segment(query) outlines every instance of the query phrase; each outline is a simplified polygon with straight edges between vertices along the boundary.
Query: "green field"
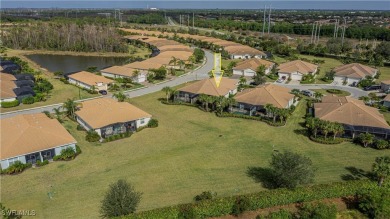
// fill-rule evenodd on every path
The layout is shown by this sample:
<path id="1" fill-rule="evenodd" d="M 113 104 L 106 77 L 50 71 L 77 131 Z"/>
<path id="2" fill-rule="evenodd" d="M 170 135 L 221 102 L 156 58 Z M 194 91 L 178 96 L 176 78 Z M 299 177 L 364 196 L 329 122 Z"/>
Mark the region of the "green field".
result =
<path id="1" fill-rule="evenodd" d="M 39 218 L 61 217 L 66 218 L 98 218 L 100 202 L 109 184 L 119 179 L 126 179 L 133 184 L 137 190 L 142 192 L 143 196 L 139 210 L 144 210 L 182 203 L 191 202 L 195 195 L 207 190 L 217 192 L 218 196 L 227 196 L 258 191 L 264 189 L 245 173 L 249 167 L 267 166 L 274 148 L 280 150 L 290 149 L 309 156 L 317 168 L 316 183 L 324 183 L 342 180 L 342 175 L 349 173 L 345 168 L 350 166 L 369 170 L 376 156 L 390 155 L 390 151 L 380 151 L 347 143 L 336 145 L 324 145 L 313 143 L 298 131 L 303 129 L 298 123 L 302 122 L 306 104 L 300 103 L 293 117 L 289 119 L 286 127 L 271 127 L 262 122 L 231 118 L 218 118 L 212 113 L 206 113 L 193 107 L 164 105 L 156 100 L 165 96 L 162 92 L 131 99 L 130 102 L 150 113 L 159 120 L 160 127 L 152 129 L 146 129 L 126 139 L 102 144 L 92 144 L 84 141 L 85 133 L 76 129 L 76 123 L 66 121 L 65 125 L 76 138 L 83 152 L 75 160 L 68 162 L 55 162 L 40 168 L 30 169 L 17 176 L 2 176 L 1 181 L 1 192 L 2 202 L 12 209 L 36 209 Z M 53 198 L 48 198 L 48 192 L 52 192 Z"/>

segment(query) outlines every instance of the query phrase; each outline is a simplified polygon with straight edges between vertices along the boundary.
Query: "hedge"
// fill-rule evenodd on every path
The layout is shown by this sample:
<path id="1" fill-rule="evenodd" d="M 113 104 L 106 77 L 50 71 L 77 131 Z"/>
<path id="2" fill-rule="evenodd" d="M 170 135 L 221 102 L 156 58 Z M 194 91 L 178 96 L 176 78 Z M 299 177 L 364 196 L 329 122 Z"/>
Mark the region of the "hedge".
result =
<path id="1" fill-rule="evenodd" d="M 337 89 L 328 89 L 326 91 L 329 93 L 336 94 L 340 94 L 343 92 L 341 90 Z"/>
<path id="2" fill-rule="evenodd" d="M 224 113 L 217 113 L 216 115 L 219 117 L 228 117 L 241 118 L 251 120 L 261 121 L 267 123 L 268 125 L 278 127 L 286 125 L 284 124 L 286 123 L 274 122 L 273 121 L 263 118 L 265 117 L 258 117 L 246 115 L 223 112 Z"/>
<path id="3" fill-rule="evenodd" d="M 133 134 L 130 132 L 127 132 L 119 134 L 109 136 L 104 139 L 103 142 L 109 142 L 121 139 L 130 137 Z"/>
<path id="4" fill-rule="evenodd" d="M 310 137 L 309 135 L 309 139 L 317 143 L 326 144 L 339 144 L 347 140 L 348 139 L 340 138 L 333 139 L 333 136 L 329 136 L 326 140 L 324 137 L 321 136 L 320 138 L 319 136 L 315 137 L 311 135 Z"/>
<path id="5" fill-rule="evenodd" d="M 283 188 L 283 189 L 268 190 L 255 193 L 238 196 L 216 198 L 212 200 L 208 200 L 187 204 L 191 206 L 197 218 L 218 217 L 231 214 L 234 204 L 237 199 L 237 197 L 246 198 L 249 203 L 248 210 L 254 210 L 284 205 L 301 202 L 307 202 L 331 198 L 335 198 L 352 196 L 362 189 L 377 186 L 376 183 L 368 180 L 355 180 L 357 181 L 335 182 L 327 184 L 320 184 L 311 186 L 301 187 L 291 190 Z M 146 211 L 128 215 L 121 218 L 132 219 L 174 218 L 178 218 L 182 204 L 168 207 Z"/>
<path id="6" fill-rule="evenodd" d="M 5 102 L 1 102 L 1 107 L 4 108 L 9 108 L 14 107 L 19 105 L 21 103 L 17 100 L 15 100 L 13 101 Z"/>

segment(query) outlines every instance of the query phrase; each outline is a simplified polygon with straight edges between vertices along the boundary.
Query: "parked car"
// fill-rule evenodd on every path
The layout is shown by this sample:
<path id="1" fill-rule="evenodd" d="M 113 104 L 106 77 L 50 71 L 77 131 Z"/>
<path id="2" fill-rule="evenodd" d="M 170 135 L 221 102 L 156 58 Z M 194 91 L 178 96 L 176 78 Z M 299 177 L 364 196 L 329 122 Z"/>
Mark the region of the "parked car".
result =
<path id="1" fill-rule="evenodd" d="M 373 86 L 368 86 L 363 88 L 363 90 L 368 91 L 377 90 L 381 89 L 381 86 L 379 85 L 371 85 Z"/>
<path id="2" fill-rule="evenodd" d="M 105 90 L 100 90 L 99 93 L 103 95 L 107 95 L 107 91 Z"/>
<path id="3" fill-rule="evenodd" d="M 350 86 L 352 87 L 356 87 L 357 86 L 357 82 L 353 82 Z"/>
<path id="4" fill-rule="evenodd" d="M 314 95 L 313 94 L 311 91 L 307 90 L 302 90 L 301 93 L 306 96 L 310 97 Z"/>
<path id="5" fill-rule="evenodd" d="M 280 78 L 275 82 L 280 83 L 282 83 L 285 79 L 284 78 Z"/>

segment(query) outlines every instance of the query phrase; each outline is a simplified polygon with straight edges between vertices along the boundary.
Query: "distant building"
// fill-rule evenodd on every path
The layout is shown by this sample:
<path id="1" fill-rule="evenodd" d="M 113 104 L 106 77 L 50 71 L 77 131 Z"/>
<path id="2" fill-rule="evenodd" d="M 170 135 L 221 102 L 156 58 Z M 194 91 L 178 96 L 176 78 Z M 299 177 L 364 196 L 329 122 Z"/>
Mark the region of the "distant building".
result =
<path id="1" fill-rule="evenodd" d="M 203 94 L 211 96 L 223 96 L 228 97 L 229 95 L 233 95 L 237 93 L 238 80 L 226 78 L 222 78 L 219 86 L 217 88 L 214 77 L 209 79 L 204 79 L 200 81 L 195 82 L 189 85 L 179 89 L 177 94 L 175 97 L 176 100 L 193 103 L 197 102 L 198 95 Z"/>
<path id="2" fill-rule="evenodd" d="M 334 68 L 333 71 L 335 72 L 334 81 L 335 82 L 339 84 L 343 84 L 350 85 L 354 83 L 356 84 L 360 82 L 360 81 L 368 76 L 370 76 L 374 77 L 377 73 L 377 69 L 364 65 L 357 63 L 351 63 Z"/>
<path id="3" fill-rule="evenodd" d="M 88 90 L 91 90 L 94 85 L 96 91 L 104 90 L 107 90 L 110 84 L 113 83 L 113 80 L 88 72 L 84 71 L 81 71 L 68 75 L 68 79 L 69 83 L 79 86 Z"/>
<path id="4" fill-rule="evenodd" d="M 363 101 L 351 98 L 352 97 L 346 97 L 330 96 L 330 95 L 322 98 L 322 101 L 319 103 L 314 103 L 314 116 L 320 119 L 333 122 L 337 122 L 343 124 L 347 134 L 349 134 L 353 137 L 361 133 L 366 133 L 366 132 L 384 137 L 385 139 L 390 133 L 390 127 L 387 123 L 383 115 L 376 108 L 370 107 L 365 105 Z"/>
<path id="5" fill-rule="evenodd" d="M 114 78 L 129 78 L 133 80 L 134 82 L 141 83 L 146 81 L 147 77 L 147 70 L 131 68 L 132 67 L 127 67 L 127 65 L 123 66 L 113 66 L 101 70 L 102 75 L 107 77 Z M 134 73 L 138 71 L 140 73 L 136 74 Z"/>
<path id="6" fill-rule="evenodd" d="M 0 102 L 9 102 L 17 100 L 21 102 L 24 98 L 31 96 L 35 96 L 35 92 L 33 90 L 34 85 L 34 81 L 32 80 L 23 80 L 23 78 L 30 78 L 34 79 L 33 76 L 29 77 L 25 75 L 21 74 L 14 75 L 5 73 L 0 73 L 0 87 L 1 85 L 0 94 Z"/>
<path id="7" fill-rule="evenodd" d="M 276 85 L 272 84 L 269 84 L 247 89 L 246 89 L 235 96 L 235 99 L 237 103 L 237 107 L 233 110 L 235 111 L 251 115 L 254 115 L 256 112 L 261 111 L 265 112 L 265 107 L 267 104 L 271 104 L 275 107 L 280 108 L 288 108 L 292 106 L 294 102 L 294 95 L 290 93 L 290 89 Z"/>
<path id="8" fill-rule="evenodd" d="M 2 169 L 6 169 L 17 161 L 24 163 L 29 163 L 34 164 L 38 161 L 51 160 L 56 155 L 60 155 L 62 150 L 70 147 L 76 150 L 76 141 L 62 125 L 55 119 L 50 119 L 43 113 L 39 113 L 37 114 L 23 114 L 8 118 L 1 119 L 1 125 L 0 129 L 1 135 L 1 142 L 0 147 L 1 151 L 0 156 Z"/>
<path id="9" fill-rule="evenodd" d="M 275 63 L 266 60 L 253 58 L 238 63 L 236 67 L 233 67 L 233 74 L 236 75 L 251 77 L 253 77 L 256 73 L 257 70 L 259 66 L 263 65 L 265 68 L 265 74 L 269 74 Z"/>
<path id="10" fill-rule="evenodd" d="M 309 75 L 309 74 L 313 75 L 317 72 L 318 66 L 301 60 L 294 60 L 296 61 L 292 61 L 281 64 L 278 68 L 278 72 L 279 78 L 283 78 L 286 79 L 291 78 L 291 80 L 298 80 L 298 81 L 302 80 L 303 75 Z"/>

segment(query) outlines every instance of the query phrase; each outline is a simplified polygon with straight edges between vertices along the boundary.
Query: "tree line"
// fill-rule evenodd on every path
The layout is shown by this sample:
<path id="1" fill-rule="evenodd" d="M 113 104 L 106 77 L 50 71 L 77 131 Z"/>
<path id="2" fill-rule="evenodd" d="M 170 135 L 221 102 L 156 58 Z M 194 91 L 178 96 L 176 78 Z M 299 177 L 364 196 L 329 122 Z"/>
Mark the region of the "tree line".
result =
<path id="1" fill-rule="evenodd" d="M 195 25 L 198 27 L 210 28 L 215 29 L 223 29 L 231 31 L 238 30 L 250 31 L 254 31 L 261 32 L 263 29 L 263 25 L 262 21 L 251 22 L 239 21 L 235 21 L 227 19 L 211 19 L 203 20 L 197 19 Z M 367 39 L 387 40 L 388 42 L 390 39 L 390 30 L 384 27 L 378 27 L 366 25 L 362 26 L 353 25 L 346 27 L 345 36 L 346 38 Z M 312 24 L 305 24 L 282 22 L 277 22 L 271 25 L 270 30 L 273 33 L 281 33 L 303 35 L 311 35 L 313 27 Z M 334 24 L 325 24 L 321 26 L 320 36 L 333 37 L 334 31 Z M 267 30 L 267 26 L 264 28 Z"/>
<path id="2" fill-rule="evenodd" d="M 115 28 L 97 24 L 83 24 L 79 25 L 74 23 L 44 22 L 36 22 L 22 27 L 20 26 L 13 26 L 6 30 L 2 37 L 2 39 L 4 46 L 15 49 L 42 49 L 62 51 L 91 52 L 128 52 L 128 46 L 122 38 Z"/>

